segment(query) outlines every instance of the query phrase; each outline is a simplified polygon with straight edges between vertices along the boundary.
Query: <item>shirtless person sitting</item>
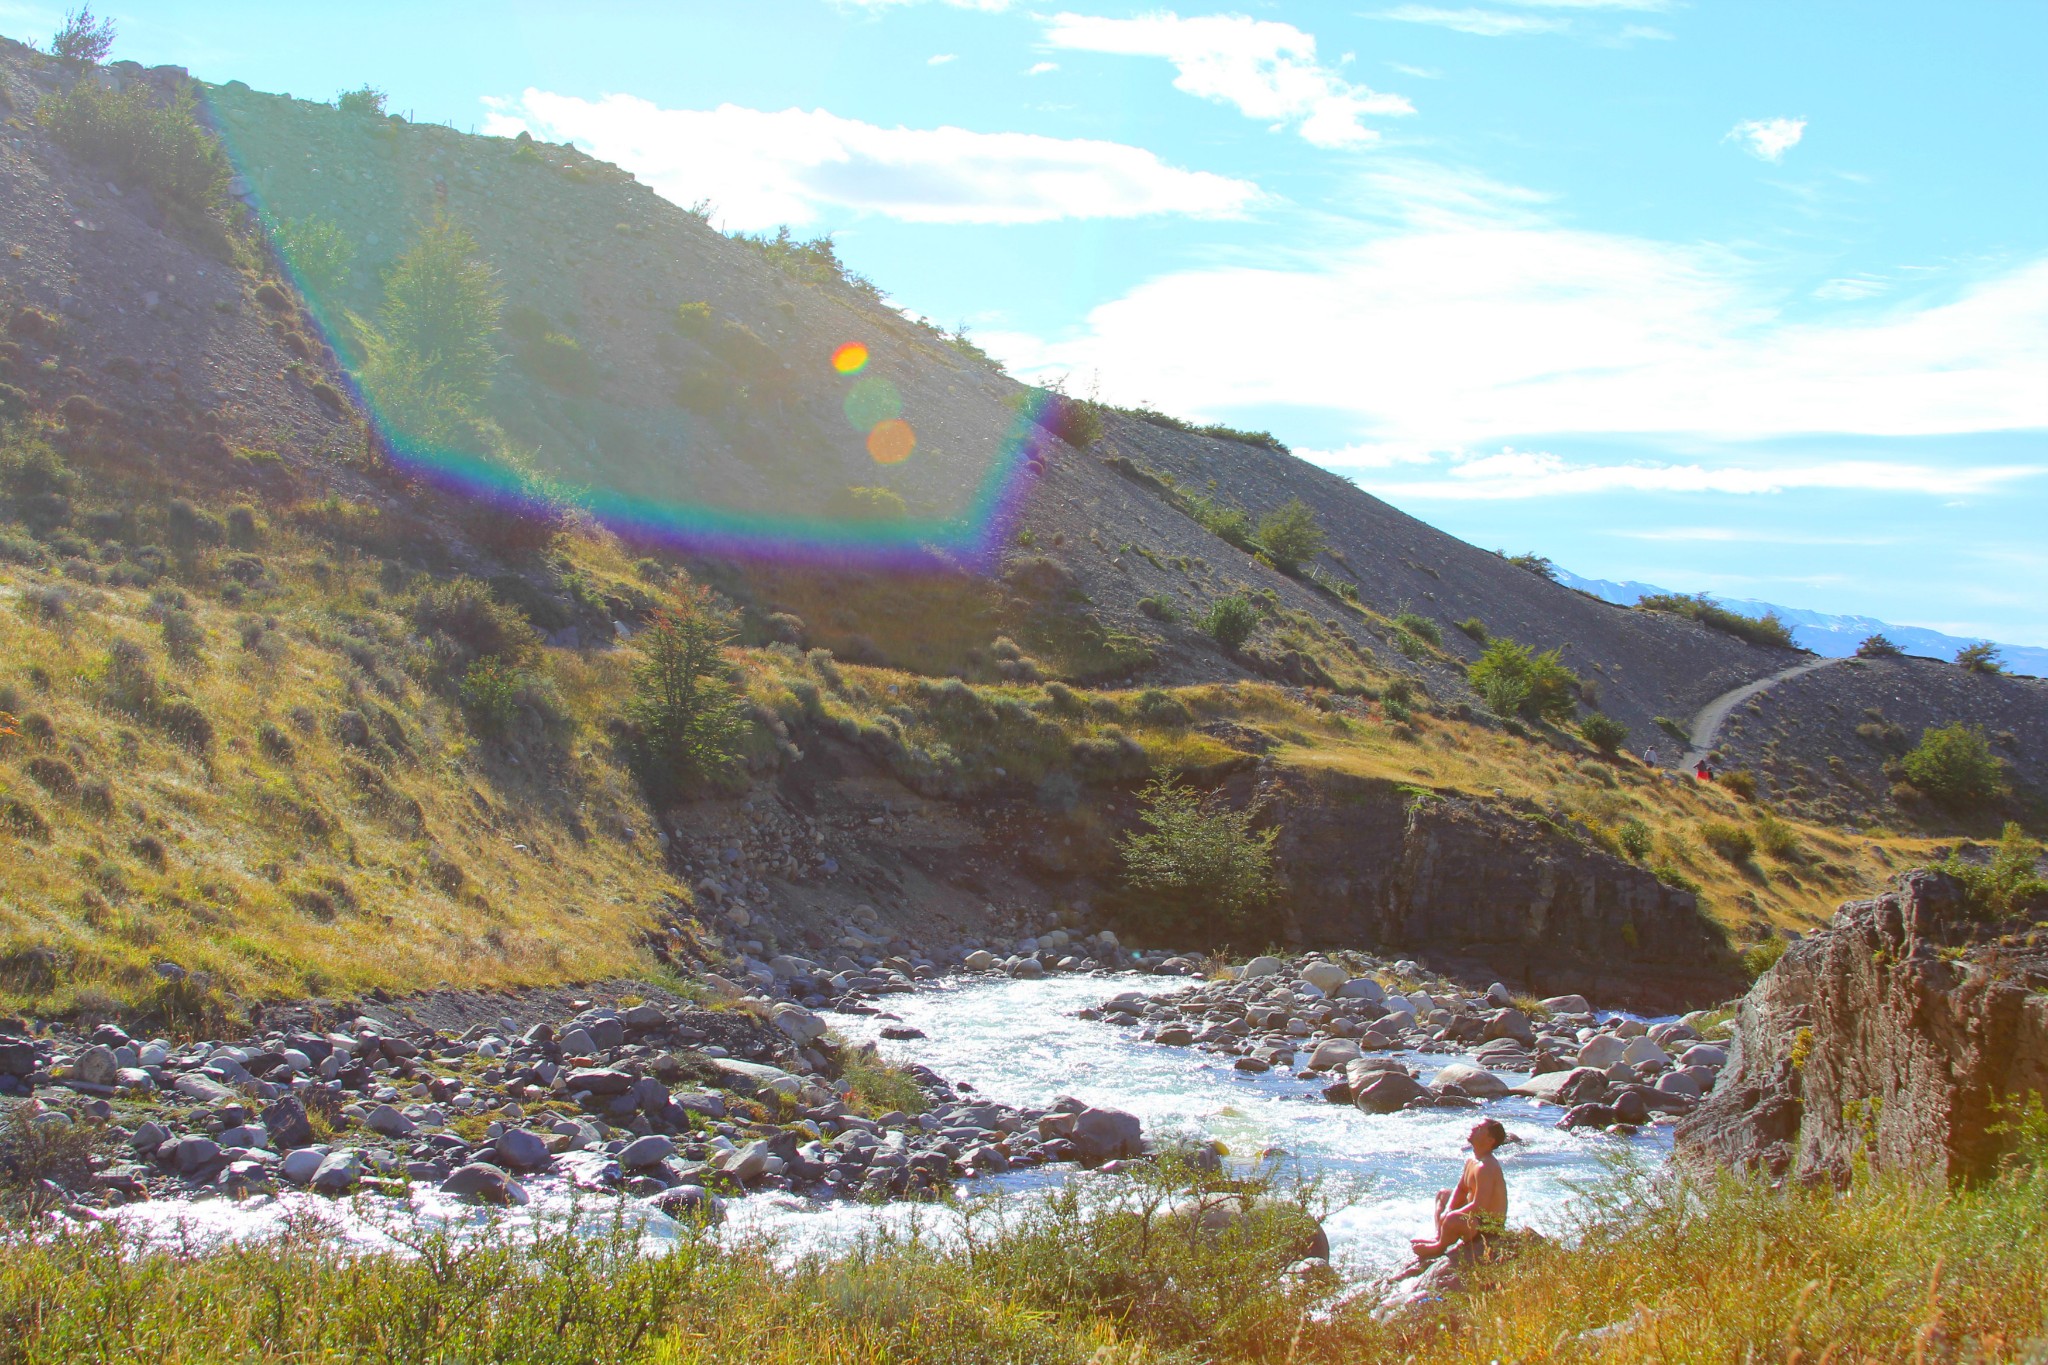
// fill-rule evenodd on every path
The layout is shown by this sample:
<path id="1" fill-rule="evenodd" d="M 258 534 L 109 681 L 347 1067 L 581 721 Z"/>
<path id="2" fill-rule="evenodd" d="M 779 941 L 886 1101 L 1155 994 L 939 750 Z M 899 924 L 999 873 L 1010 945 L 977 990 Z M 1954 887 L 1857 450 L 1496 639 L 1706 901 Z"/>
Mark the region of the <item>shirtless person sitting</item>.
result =
<path id="1" fill-rule="evenodd" d="M 1435 1238 L 1410 1241 L 1417 1260 L 1426 1261 L 1441 1256 L 1464 1241 L 1479 1239 L 1504 1229 L 1507 1210 L 1507 1193 L 1504 1175 L 1493 1153 L 1506 1139 L 1506 1131 L 1497 1119 L 1487 1118 L 1475 1125 L 1467 1137 L 1474 1156 L 1467 1160 L 1455 1188 L 1438 1192 L 1435 1203 Z"/>

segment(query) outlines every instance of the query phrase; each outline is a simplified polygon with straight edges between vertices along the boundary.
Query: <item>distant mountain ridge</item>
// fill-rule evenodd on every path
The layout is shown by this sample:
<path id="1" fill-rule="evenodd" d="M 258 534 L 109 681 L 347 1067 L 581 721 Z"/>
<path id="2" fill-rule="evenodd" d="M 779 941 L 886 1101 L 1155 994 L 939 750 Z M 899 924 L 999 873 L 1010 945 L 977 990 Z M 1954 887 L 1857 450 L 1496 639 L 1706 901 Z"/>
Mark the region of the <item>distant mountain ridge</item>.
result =
<path id="1" fill-rule="evenodd" d="M 1727 608 L 1755 617 L 1774 612 L 1788 625 L 1797 644 L 1825 657 L 1845 657 L 1853 654 L 1861 641 L 1873 634 L 1883 634 L 1908 654 L 1950 661 L 1961 648 L 1978 642 L 1975 638 L 1958 637 L 1926 628 L 1899 625 L 1866 616 L 1829 614 L 1751 599 L 1736 599 L 1714 596 L 1714 600 Z M 1633 605 L 1644 596 L 1670 593 L 1674 590 L 1647 583 L 1585 578 L 1558 567 L 1555 572 L 1558 583 L 1619 605 Z M 2048 648 L 1994 642 L 2008 672 L 2048 678 Z"/>

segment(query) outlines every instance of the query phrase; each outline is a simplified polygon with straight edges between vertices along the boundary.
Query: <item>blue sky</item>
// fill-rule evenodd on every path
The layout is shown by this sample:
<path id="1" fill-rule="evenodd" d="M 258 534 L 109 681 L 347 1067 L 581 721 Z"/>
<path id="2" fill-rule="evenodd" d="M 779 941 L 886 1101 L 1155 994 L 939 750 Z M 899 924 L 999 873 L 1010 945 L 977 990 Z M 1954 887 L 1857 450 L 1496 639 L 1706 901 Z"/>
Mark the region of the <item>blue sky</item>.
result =
<path id="1" fill-rule="evenodd" d="M 104 5 L 122 28 L 118 55 L 320 99 L 368 80 L 417 118 L 579 142 L 685 204 L 708 198 L 725 227 L 835 233 L 843 255 L 908 311 L 967 327 L 1017 373 L 1179 413 L 1261 427 L 1414 514 L 1487 547 L 1540 551 L 1584 575 L 1655 582 L 2048 645 L 2048 104 L 2037 92 L 2048 5 L 1572 0 L 1040 6 L 994 0 L 749 0 L 739 3 L 286 6 L 229 0 Z M 38 38 L 55 25 L 56 8 L 0 0 L 0 32 Z"/>

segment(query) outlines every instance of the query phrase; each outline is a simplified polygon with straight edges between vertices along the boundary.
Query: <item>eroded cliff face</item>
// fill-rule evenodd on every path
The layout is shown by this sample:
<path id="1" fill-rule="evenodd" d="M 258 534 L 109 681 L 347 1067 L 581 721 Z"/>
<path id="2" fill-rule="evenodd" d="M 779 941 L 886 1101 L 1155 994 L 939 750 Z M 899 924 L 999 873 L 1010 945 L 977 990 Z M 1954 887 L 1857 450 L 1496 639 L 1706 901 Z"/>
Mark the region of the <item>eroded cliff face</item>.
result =
<path id="1" fill-rule="evenodd" d="M 1692 893 L 1665 885 L 1643 868 L 1581 842 L 1544 823 L 1480 801 L 1438 797 L 1418 799 L 1379 783 L 1313 791 L 1288 791 L 1274 817 L 1282 830 L 1275 858 L 1288 883 L 1284 929 L 1289 940 L 1315 947 L 1369 946 L 1411 951 L 1443 969 L 1484 973 L 1537 993 L 1579 992 L 1604 1002 L 1672 1010 L 1727 999 L 1743 981 L 1719 930 L 1702 915 Z"/>
<path id="2" fill-rule="evenodd" d="M 1876 1166 L 1954 1179 L 1981 1176 L 1994 1168 L 2006 1142 L 1999 1125 L 2012 1106 L 2048 1090 L 2048 948 L 2001 947 L 1970 912 L 1955 881 L 1942 873 L 1921 871 L 1902 875 L 1894 889 L 1873 900 L 1845 904 L 1828 928 L 1791 947 L 1743 1000 L 1735 1023 L 1736 1043 L 1716 1090 L 1676 1132 L 1679 1158 L 1694 1165 L 1729 1165 L 1807 1179 L 1845 1179 L 1860 1152 Z"/>

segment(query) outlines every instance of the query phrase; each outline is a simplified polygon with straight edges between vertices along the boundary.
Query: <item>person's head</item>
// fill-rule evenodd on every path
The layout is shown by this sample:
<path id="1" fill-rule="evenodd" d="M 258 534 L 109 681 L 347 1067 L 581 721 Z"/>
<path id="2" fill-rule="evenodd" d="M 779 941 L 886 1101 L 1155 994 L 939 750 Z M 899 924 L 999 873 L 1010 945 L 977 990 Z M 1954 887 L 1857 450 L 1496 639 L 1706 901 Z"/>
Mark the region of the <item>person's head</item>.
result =
<path id="1" fill-rule="evenodd" d="M 1506 1132 L 1503 1125 L 1495 1118 L 1487 1118 L 1477 1122 L 1468 1135 L 1468 1143 L 1477 1155 L 1483 1156 L 1496 1149 L 1506 1141 Z"/>

